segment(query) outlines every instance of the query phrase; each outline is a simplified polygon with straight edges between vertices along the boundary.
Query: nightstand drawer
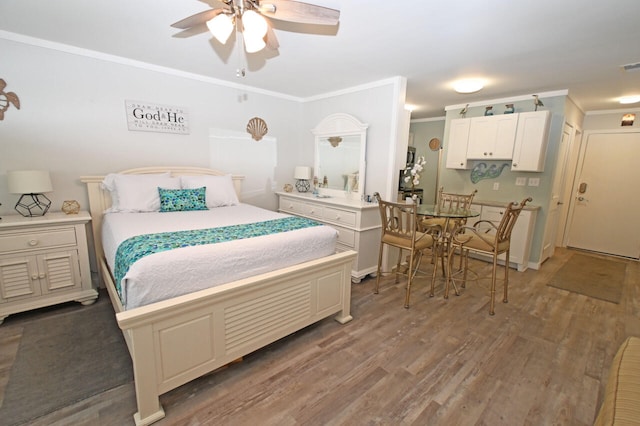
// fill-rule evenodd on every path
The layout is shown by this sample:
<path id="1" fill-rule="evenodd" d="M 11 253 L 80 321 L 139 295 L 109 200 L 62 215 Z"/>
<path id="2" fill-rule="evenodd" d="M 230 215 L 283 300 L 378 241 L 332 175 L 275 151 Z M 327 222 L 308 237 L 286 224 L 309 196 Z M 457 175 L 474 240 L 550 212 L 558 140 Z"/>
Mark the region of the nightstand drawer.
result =
<path id="1" fill-rule="evenodd" d="M 76 235 L 74 228 L 62 228 L 58 229 L 36 232 L 8 233 L 0 236 L 0 252 L 5 252 L 19 250 L 32 250 L 67 245 L 73 245 L 77 244 Z"/>
<path id="2" fill-rule="evenodd" d="M 356 213 L 354 212 L 343 210 L 325 207 L 324 210 L 323 218 L 328 221 L 340 224 L 351 227 L 356 227 Z"/>

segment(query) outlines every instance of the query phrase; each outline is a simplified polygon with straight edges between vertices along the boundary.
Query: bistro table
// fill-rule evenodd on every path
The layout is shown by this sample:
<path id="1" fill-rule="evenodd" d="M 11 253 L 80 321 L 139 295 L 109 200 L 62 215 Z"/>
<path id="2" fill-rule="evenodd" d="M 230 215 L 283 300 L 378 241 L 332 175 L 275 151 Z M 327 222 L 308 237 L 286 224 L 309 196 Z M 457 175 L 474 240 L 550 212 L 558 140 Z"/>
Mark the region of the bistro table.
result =
<path id="1" fill-rule="evenodd" d="M 444 259 L 447 259 L 445 271 L 445 290 L 444 299 L 448 298 L 449 288 L 449 282 L 451 282 L 454 288 L 455 294 L 460 295 L 457 287 L 452 277 L 451 268 L 453 249 L 451 242 L 459 227 L 465 223 L 465 219 L 479 216 L 480 212 L 470 209 L 443 208 L 439 205 L 427 205 L 418 205 L 417 213 L 419 216 L 445 219 L 440 233 L 440 237 L 438 243 L 440 249 L 435 251 Z"/>

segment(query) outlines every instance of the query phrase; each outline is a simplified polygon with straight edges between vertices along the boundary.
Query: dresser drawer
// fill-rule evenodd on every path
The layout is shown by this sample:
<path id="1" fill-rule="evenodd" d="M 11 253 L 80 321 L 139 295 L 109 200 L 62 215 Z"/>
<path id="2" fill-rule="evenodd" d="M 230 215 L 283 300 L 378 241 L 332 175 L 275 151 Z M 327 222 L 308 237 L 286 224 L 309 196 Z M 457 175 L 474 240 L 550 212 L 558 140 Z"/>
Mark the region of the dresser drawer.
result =
<path id="1" fill-rule="evenodd" d="M 313 204 L 304 204 L 304 210 L 303 214 L 306 216 L 311 217 L 322 219 L 323 217 L 323 207 L 319 205 Z"/>
<path id="2" fill-rule="evenodd" d="M 356 213 L 354 212 L 326 207 L 325 206 L 323 213 L 323 219 L 331 222 L 341 224 L 350 227 L 356 227 Z"/>
<path id="3" fill-rule="evenodd" d="M 5 252 L 19 250 L 32 250 L 65 245 L 74 245 L 77 243 L 75 229 L 73 228 L 62 228 L 53 230 L 34 232 L 9 233 L 0 235 L 0 252 Z"/>
<path id="4" fill-rule="evenodd" d="M 279 205 L 280 211 L 287 212 L 300 215 L 305 215 L 305 205 L 302 203 L 292 199 L 286 198 L 281 198 Z"/>
<path id="5" fill-rule="evenodd" d="M 335 226 L 334 227 L 338 232 L 338 238 L 337 242 L 342 245 L 346 246 L 350 248 L 355 248 L 355 244 L 356 234 L 354 230 L 344 228 Z"/>

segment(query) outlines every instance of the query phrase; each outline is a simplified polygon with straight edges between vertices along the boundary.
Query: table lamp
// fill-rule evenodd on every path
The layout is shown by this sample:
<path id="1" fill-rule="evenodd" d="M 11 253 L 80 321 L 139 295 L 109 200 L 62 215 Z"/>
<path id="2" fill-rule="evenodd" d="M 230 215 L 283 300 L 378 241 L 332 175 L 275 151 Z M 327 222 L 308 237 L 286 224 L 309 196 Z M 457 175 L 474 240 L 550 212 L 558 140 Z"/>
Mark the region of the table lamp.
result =
<path id="1" fill-rule="evenodd" d="M 311 167 L 305 166 L 296 166 L 294 176 L 296 180 L 296 184 L 295 185 L 298 192 L 308 192 L 310 188 L 310 184 L 309 180 L 311 179 Z"/>
<path id="2" fill-rule="evenodd" d="M 27 217 L 40 216 L 44 216 L 52 203 L 43 193 L 53 191 L 49 173 L 48 171 L 34 170 L 28 170 L 26 171 L 8 171 L 7 177 L 8 179 L 8 188 L 10 193 L 22 194 L 15 206 L 15 210 L 23 216 Z"/>

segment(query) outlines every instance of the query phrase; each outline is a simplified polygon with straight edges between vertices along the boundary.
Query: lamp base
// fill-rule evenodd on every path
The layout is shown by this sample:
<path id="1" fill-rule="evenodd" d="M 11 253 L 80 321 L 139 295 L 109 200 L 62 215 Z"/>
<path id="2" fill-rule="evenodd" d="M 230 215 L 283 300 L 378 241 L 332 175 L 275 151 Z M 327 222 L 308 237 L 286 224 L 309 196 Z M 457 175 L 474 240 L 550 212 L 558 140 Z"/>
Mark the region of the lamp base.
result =
<path id="1" fill-rule="evenodd" d="M 299 179 L 298 178 L 295 185 L 298 192 L 308 192 L 310 188 L 310 184 L 309 180 Z"/>
<path id="2" fill-rule="evenodd" d="M 29 194 L 23 194 L 15 205 L 15 210 L 23 216 L 25 217 L 44 216 L 48 210 L 52 202 L 43 194 L 37 194 L 31 193 Z"/>

